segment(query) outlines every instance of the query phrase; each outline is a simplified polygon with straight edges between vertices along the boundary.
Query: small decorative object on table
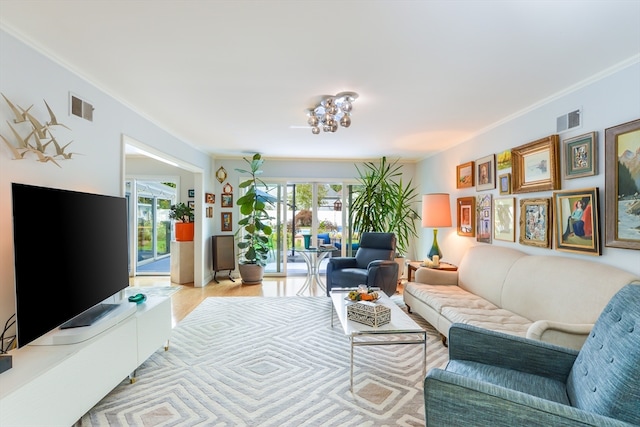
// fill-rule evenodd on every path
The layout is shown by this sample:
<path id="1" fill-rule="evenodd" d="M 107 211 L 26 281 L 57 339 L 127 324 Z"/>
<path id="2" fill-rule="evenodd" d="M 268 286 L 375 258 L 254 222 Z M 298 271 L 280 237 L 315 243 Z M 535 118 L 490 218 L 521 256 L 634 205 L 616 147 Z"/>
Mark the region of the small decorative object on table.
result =
<path id="1" fill-rule="evenodd" d="M 349 292 L 347 298 L 353 301 L 373 301 L 378 300 L 379 296 L 378 292 L 373 290 L 374 289 L 369 288 L 365 285 L 360 285 L 357 290 L 353 290 Z"/>
<path id="2" fill-rule="evenodd" d="M 388 323 L 390 323 L 391 310 L 386 306 L 369 301 L 359 301 L 347 306 L 347 319 L 373 327 L 378 327 Z"/>

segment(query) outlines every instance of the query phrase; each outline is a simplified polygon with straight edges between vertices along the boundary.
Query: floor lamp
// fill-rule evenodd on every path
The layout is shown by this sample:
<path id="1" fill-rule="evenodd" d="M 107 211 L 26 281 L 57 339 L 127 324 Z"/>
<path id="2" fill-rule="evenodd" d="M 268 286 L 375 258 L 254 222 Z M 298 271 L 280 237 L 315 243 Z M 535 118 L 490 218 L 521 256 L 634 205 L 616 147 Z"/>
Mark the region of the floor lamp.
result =
<path id="1" fill-rule="evenodd" d="M 438 245 L 437 238 L 437 227 L 450 227 L 452 224 L 451 220 L 450 201 L 450 194 L 442 193 L 423 194 L 422 203 L 422 227 L 433 227 L 433 244 L 429 252 L 428 256 L 432 259 L 434 255 L 438 255 L 439 258 L 442 259 L 442 253 Z"/>

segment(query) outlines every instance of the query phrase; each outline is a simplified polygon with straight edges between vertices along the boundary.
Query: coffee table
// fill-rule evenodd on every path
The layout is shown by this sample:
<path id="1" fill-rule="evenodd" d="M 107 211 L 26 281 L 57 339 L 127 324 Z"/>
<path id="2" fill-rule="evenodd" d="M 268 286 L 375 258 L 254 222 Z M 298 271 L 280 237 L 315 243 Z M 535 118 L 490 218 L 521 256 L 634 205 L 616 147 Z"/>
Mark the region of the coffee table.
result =
<path id="1" fill-rule="evenodd" d="M 347 306 L 355 302 L 348 300 L 347 295 L 354 288 L 335 288 L 330 291 L 332 303 L 331 327 L 333 327 L 335 311 L 341 324 L 344 332 L 350 339 L 350 390 L 353 391 L 353 382 L 354 348 L 359 346 L 419 344 L 423 346 L 423 376 L 426 375 L 426 363 L 427 333 L 382 291 L 376 289 L 381 297 L 375 302 L 383 305 L 391 310 L 391 322 L 378 327 L 373 327 L 347 319 Z M 379 338 L 397 336 L 399 335 L 409 335 L 405 338 L 384 340 Z M 378 339 L 371 339 L 374 335 Z"/>

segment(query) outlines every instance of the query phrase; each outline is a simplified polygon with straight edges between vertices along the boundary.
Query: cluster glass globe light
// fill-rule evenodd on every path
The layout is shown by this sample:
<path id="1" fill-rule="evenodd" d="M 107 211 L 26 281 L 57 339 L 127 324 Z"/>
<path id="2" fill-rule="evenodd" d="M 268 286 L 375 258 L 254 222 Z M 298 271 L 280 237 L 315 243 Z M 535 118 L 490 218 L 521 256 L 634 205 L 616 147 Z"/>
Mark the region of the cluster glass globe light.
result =
<path id="1" fill-rule="evenodd" d="M 339 125 L 343 127 L 348 128 L 351 124 L 351 118 L 352 104 L 359 94 L 352 92 L 342 92 L 332 96 L 324 96 L 318 104 L 312 108 L 305 110 L 308 117 L 308 123 L 311 127 L 313 134 L 319 134 L 321 129 L 325 132 L 336 132 Z"/>

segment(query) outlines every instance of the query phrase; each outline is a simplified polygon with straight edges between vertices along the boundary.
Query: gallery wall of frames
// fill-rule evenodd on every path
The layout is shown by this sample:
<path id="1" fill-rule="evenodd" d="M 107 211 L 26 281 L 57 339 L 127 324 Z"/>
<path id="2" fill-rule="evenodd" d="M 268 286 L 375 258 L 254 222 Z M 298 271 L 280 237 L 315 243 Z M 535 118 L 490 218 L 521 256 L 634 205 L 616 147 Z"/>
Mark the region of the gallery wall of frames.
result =
<path id="1" fill-rule="evenodd" d="M 593 130 L 577 136 L 563 139 L 555 134 L 497 153 L 492 153 L 456 166 L 456 189 L 475 188 L 477 195 L 456 198 L 457 235 L 474 238 L 479 242 L 490 243 L 494 240 L 515 242 L 518 229 L 518 244 L 598 256 L 602 254 L 602 246 L 640 250 L 639 224 L 640 210 L 640 118 L 601 130 Z M 605 174 L 604 203 L 605 223 L 601 225 L 600 214 L 599 187 L 590 187 L 566 190 L 561 189 L 561 180 L 578 179 L 599 174 Z M 597 169 L 599 155 L 605 155 L 604 172 Z M 499 196 L 495 197 L 488 190 L 499 189 Z M 536 193 L 533 198 L 529 193 Z"/>

